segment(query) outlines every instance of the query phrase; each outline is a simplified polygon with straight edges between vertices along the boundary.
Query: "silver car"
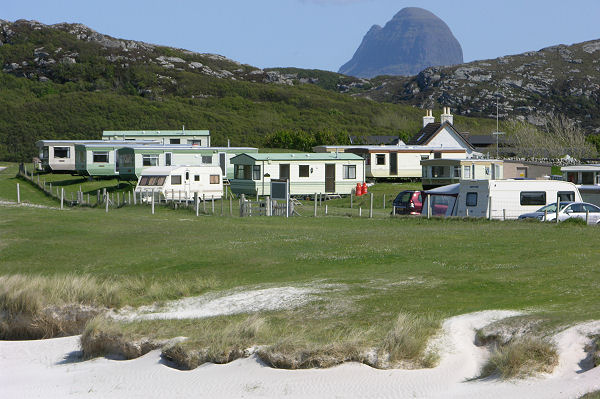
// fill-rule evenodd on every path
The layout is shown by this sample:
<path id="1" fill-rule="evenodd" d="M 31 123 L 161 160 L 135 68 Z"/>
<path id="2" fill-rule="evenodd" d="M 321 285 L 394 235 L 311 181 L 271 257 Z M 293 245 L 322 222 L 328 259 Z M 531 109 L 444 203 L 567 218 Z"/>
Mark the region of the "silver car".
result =
<path id="1" fill-rule="evenodd" d="M 588 224 L 600 224 L 600 207 L 595 205 L 583 202 L 561 202 L 557 220 L 562 221 L 572 218 L 578 218 L 583 220 L 587 220 Z M 552 203 L 541 208 L 534 212 L 523 214 L 519 216 L 519 219 L 535 218 L 542 221 L 556 221 L 556 204 Z"/>

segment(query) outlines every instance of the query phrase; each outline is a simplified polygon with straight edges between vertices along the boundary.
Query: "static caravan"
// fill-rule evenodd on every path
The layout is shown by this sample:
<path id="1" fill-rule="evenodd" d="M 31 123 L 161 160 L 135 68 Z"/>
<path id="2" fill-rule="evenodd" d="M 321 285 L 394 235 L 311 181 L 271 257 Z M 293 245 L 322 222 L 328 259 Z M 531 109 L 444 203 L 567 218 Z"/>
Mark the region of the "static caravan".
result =
<path id="1" fill-rule="evenodd" d="M 503 179 L 503 161 L 490 159 L 474 159 L 429 159 L 421 161 L 422 171 L 422 183 L 425 190 L 457 183 L 463 180 L 499 180 Z"/>
<path id="2" fill-rule="evenodd" d="M 583 165 L 562 167 L 561 171 L 563 174 L 563 180 L 576 184 L 584 201 L 590 203 L 600 206 L 600 164 L 589 164 Z"/>
<path id="3" fill-rule="evenodd" d="M 103 131 L 102 138 L 104 140 L 124 140 L 128 141 L 149 140 L 153 140 L 157 141 L 161 144 L 182 144 L 206 147 L 210 147 L 210 132 L 207 130 L 132 130 L 130 131 Z"/>
<path id="4" fill-rule="evenodd" d="M 582 201 L 579 190 L 573 183 L 554 180 L 480 180 L 478 181 L 461 181 L 457 201 L 455 216 L 488 217 L 491 208 L 491 218 L 496 219 L 516 219 L 521 214 L 535 211 L 545 205 L 557 202 L 557 197 L 562 201 Z"/>
<path id="5" fill-rule="evenodd" d="M 209 198 L 220 199 L 223 195 L 223 184 L 220 167 L 215 165 L 207 166 L 179 166 L 157 167 L 150 167 L 143 170 L 137 184 L 135 191 L 137 193 L 141 193 L 143 198 L 151 199 L 153 194 L 159 198 L 168 200 L 181 201 L 193 200 L 196 193 L 199 198 Z"/>
<path id="6" fill-rule="evenodd" d="M 98 142 L 83 144 L 75 144 L 75 168 L 78 174 L 84 176 L 118 176 L 119 172 L 119 166 L 117 154 L 118 149 L 131 145 L 131 141 L 96 141 Z M 137 141 L 136 145 L 155 145 L 159 142 L 153 141 Z"/>
<path id="7" fill-rule="evenodd" d="M 290 186 L 290 195 L 309 195 L 317 193 L 344 194 L 350 194 L 357 183 L 364 183 L 364 161 L 359 155 L 343 153 L 257 153 L 255 154 L 242 154 L 232 158 L 231 162 L 234 166 L 234 178 L 231 182 L 231 191 L 237 194 L 257 195 L 270 195 L 270 179 L 288 179 Z"/>
<path id="8" fill-rule="evenodd" d="M 75 173 L 76 169 L 75 162 L 75 144 L 85 144 L 102 143 L 102 140 L 41 140 L 36 142 L 36 146 L 39 152 L 39 158 L 41 161 L 41 167 L 47 171 L 56 172 Z"/>
<path id="9" fill-rule="evenodd" d="M 254 153 L 258 152 L 258 148 L 248 147 L 204 147 L 184 145 L 170 145 L 138 146 L 136 145 L 119 149 L 117 153 L 119 165 L 119 176 L 124 179 L 138 179 L 143 169 L 147 167 L 156 166 L 191 165 L 217 165 L 221 167 L 223 177 L 229 179 L 233 179 L 233 166 L 230 161 L 232 157 L 244 153 Z"/>

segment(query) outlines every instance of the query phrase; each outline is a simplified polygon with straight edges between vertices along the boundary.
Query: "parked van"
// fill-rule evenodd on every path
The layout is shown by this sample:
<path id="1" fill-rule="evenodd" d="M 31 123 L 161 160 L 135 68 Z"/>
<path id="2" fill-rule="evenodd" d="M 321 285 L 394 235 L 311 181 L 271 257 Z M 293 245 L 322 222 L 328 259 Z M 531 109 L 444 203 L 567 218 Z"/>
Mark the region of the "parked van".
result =
<path id="1" fill-rule="evenodd" d="M 488 180 L 464 181 L 460 183 L 459 192 L 456 203 L 454 216 L 465 217 L 489 217 L 491 207 L 491 219 L 516 219 L 521 214 L 534 211 L 545 205 L 559 201 L 582 201 L 578 188 L 572 183 L 563 181 L 549 180 L 517 180 Z"/>
<path id="2" fill-rule="evenodd" d="M 196 193 L 199 198 L 212 199 L 220 199 L 223 195 L 223 185 L 221 168 L 217 165 L 209 165 L 207 166 L 180 166 L 158 167 L 149 167 L 143 170 L 136 187 L 135 192 L 141 193 L 143 198 L 151 198 L 153 192 L 156 198 L 169 200 L 182 201 L 193 200 Z"/>

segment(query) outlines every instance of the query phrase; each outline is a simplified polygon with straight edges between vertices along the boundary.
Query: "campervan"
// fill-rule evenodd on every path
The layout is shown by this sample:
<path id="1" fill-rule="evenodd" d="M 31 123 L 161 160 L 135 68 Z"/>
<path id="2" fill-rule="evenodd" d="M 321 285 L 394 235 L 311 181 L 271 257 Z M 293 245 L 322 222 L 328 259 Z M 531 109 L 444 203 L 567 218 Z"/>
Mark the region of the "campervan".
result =
<path id="1" fill-rule="evenodd" d="M 160 199 L 171 201 L 186 201 L 193 200 L 196 195 L 201 199 L 220 199 L 223 195 L 223 185 L 221 168 L 217 165 L 209 165 L 205 166 L 179 166 L 157 167 L 149 167 L 143 170 L 136 187 L 135 192 L 141 196 L 142 200 L 147 201 L 153 196 Z"/>
<path id="2" fill-rule="evenodd" d="M 455 207 L 454 216 L 465 217 L 489 217 L 495 219 L 516 219 L 521 214 L 534 211 L 542 206 L 559 201 L 582 201 L 578 188 L 572 183 L 563 181 L 551 180 L 489 180 L 461 181 Z"/>

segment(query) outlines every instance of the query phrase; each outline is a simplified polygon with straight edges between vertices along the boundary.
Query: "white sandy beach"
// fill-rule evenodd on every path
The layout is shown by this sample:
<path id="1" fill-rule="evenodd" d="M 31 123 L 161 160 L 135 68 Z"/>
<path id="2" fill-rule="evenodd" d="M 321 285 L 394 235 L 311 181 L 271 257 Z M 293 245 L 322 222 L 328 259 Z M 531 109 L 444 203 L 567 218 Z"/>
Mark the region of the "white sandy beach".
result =
<path id="1" fill-rule="evenodd" d="M 278 397 L 301 398 L 500 398 L 576 398 L 587 392 L 600 389 L 600 367 L 583 372 L 579 364 L 585 358 L 584 347 L 587 333 L 600 329 L 600 323 L 596 322 L 584 324 L 567 329 L 555 337 L 559 348 L 560 364 L 552 374 L 525 380 L 502 382 L 494 379 L 473 381 L 465 381 L 476 375 L 487 354 L 486 350 L 473 344 L 474 330 L 500 318 L 511 316 L 514 312 L 486 311 L 454 317 L 444 323 L 443 347 L 451 350 L 444 352 L 438 368 L 418 370 L 379 370 L 357 363 L 349 363 L 328 369 L 290 370 L 274 369 L 264 365 L 255 357 L 238 360 L 224 365 L 206 364 L 192 371 L 182 371 L 172 368 L 161 359 L 159 351 L 153 351 L 140 358 L 126 361 L 102 358 L 85 361 L 78 359 L 79 337 L 72 337 L 33 341 L 0 341 L 0 397 L 21 398 L 107 397 L 116 398 L 146 397 L 274 398 Z"/>

